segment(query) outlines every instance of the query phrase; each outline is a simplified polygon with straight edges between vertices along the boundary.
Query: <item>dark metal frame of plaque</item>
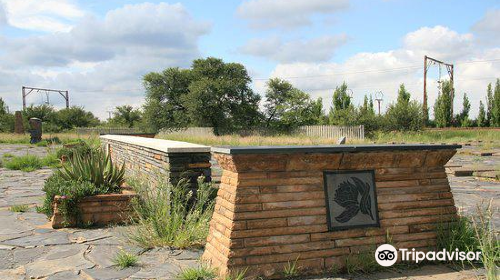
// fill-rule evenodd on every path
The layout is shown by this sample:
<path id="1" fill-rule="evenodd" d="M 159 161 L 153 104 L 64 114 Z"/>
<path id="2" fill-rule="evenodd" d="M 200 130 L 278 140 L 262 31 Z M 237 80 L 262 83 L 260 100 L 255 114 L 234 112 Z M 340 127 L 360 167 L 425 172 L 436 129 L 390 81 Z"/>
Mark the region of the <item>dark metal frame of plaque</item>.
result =
<path id="1" fill-rule="evenodd" d="M 335 170 L 337 171 L 323 171 L 324 190 L 325 194 L 325 200 L 327 212 L 327 222 L 329 231 L 344 230 L 356 228 L 373 227 L 380 227 L 380 223 L 378 211 L 378 206 L 376 189 L 375 178 L 375 174 L 374 170 L 340 170 L 342 171 Z M 354 225 L 341 226 L 337 226 L 332 224 L 332 218 L 330 214 L 330 205 L 329 201 L 330 199 L 330 195 L 328 192 L 328 186 L 327 177 L 328 175 L 343 174 L 351 174 L 355 175 L 361 173 L 368 173 L 370 176 L 370 183 L 373 187 L 373 198 L 371 201 L 374 205 L 375 212 L 374 214 L 375 222 L 371 223 Z M 354 219 L 359 213 L 353 217 Z M 335 194 L 331 194 L 332 196 Z"/>

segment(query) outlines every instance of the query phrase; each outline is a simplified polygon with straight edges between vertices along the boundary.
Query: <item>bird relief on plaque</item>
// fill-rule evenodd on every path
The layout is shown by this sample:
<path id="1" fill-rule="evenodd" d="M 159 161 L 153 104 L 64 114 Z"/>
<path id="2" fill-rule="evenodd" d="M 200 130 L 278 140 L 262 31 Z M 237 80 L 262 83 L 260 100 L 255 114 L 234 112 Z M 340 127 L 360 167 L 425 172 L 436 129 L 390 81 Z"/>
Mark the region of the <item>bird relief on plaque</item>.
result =
<path id="1" fill-rule="evenodd" d="M 366 227 L 379 227 L 379 222 L 374 173 L 373 170 L 355 170 L 351 171 L 325 171 L 324 174 L 325 193 L 327 209 L 328 227 L 330 231 Z"/>

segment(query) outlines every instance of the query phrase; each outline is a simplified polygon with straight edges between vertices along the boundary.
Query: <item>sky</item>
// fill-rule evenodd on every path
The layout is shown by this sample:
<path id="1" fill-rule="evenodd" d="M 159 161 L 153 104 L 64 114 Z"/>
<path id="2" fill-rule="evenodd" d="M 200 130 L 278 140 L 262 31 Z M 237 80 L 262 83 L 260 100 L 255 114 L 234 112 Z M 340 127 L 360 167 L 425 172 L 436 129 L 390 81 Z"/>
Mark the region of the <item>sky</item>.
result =
<path id="1" fill-rule="evenodd" d="M 71 105 L 82 106 L 104 120 L 115 106 L 128 104 L 139 108 L 144 102 L 143 75 L 153 71 L 161 71 L 169 67 L 189 68 L 193 59 L 211 56 L 221 58 L 226 62 L 238 62 L 244 65 L 253 79 L 252 88 L 264 97 L 266 89 L 266 81 L 271 77 L 283 78 L 315 98 L 322 97 L 325 111 L 329 110 L 333 90 L 343 82 L 347 83 L 355 103 L 360 103 L 365 95 L 383 94 L 382 109 L 396 100 L 398 86 L 403 82 L 415 100 L 423 101 L 423 60 L 425 55 L 454 64 L 456 97 L 454 111 L 461 111 L 463 94 L 467 93 L 472 105 L 471 115 L 476 117 L 480 99 L 485 103 L 486 87 L 500 77 L 500 0 L 419 0 L 275 0 L 211 1 L 195 0 L 172 2 L 157 1 L 75 0 L 0 0 L 0 97 L 6 101 L 12 111 L 22 109 L 21 87 L 26 86 L 69 90 Z M 446 69 L 433 64 L 429 70 L 428 82 L 429 104 L 433 105 L 438 92 L 438 80 L 447 78 Z M 46 102 L 45 92 L 33 92 L 27 97 L 28 104 L 40 105 Z M 64 108 L 64 99 L 54 93 L 49 95 L 50 104 L 57 108 Z"/>

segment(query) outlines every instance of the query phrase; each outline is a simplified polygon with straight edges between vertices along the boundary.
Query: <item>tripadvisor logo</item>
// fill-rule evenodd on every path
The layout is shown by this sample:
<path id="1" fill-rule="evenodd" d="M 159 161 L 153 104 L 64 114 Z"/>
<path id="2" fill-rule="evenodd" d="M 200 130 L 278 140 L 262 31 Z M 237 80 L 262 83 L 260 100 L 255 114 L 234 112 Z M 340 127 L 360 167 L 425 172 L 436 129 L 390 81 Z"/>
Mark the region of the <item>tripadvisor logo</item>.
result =
<path id="1" fill-rule="evenodd" d="M 396 263 L 399 254 L 401 261 L 411 261 L 418 263 L 425 260 L 432 261 L 479 261 L 481 256 L 481 252 L 464 252 L 457 249 L 454 251 L 448 251 L 444 249 L 440 251 L 416 251 L 414 248 L 410 250 L 410 249 L 401 248 L 398 250 L 393 246 L 389 244 L 383 244 L 378 247 L 375 253 L 375 258 L 378 264 L 385 267 L 389 267 Z"/>

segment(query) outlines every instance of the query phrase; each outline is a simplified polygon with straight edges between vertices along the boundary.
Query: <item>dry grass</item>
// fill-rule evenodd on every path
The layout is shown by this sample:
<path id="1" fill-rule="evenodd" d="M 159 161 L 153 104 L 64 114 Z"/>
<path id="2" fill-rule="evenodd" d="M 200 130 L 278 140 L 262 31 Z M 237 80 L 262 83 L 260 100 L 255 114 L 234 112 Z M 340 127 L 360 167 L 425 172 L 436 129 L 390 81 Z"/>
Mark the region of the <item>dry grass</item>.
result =
<path id="1" fill-rule="evenodd" d="M 302 136 L 248 136 L 244 137 L 237 135 L 211 136 L 189 136 L 177 134 L 169 135 L 162 136 L 159 138 L 171 140 L 188 142 L 212 146 L 262 146 L 275 145 L 279 146 L 290 145 L 334 145 L 338 141 L 335 139 L 327 139 Z M 347 144 L 363 143 L 359 140 L 351 140 Z"/>
<path id="2" fill-rule="evenodd" d="M 63 143 L 66 143 L 74 141 L 78 139 L 87 140 L 92 142 L 99 138 L 95 135 L 79 135 L 75 133 L 69 132 L 64 133 L 43 133 L 42 140 L 57 138 Z M 0 133 L 0 143 L 13 144 L 29 144 L 30 139 L 30 135 L 26 133 L 25 134 L 5 133 Z"/>

